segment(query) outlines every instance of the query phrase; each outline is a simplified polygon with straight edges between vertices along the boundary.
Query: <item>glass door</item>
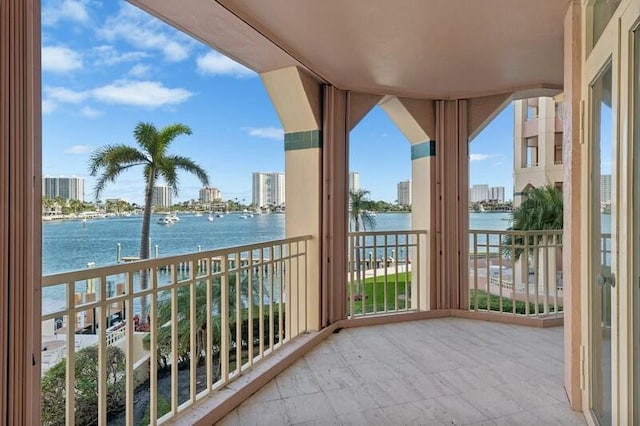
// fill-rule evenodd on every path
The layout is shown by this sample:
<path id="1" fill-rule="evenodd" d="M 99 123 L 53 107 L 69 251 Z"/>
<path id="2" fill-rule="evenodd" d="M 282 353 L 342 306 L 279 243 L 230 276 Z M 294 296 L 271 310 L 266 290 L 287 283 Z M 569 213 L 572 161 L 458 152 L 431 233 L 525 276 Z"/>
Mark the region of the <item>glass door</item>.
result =
<path id="1" fill-rule="evenodd" d="M 615 277 L 612 269 L 615 253 L 614 247 L 615 237 L 612 226 L 613 195 L 615 174 L 613 163 L 612 127 L 613 123 L 612 96 L 613 90 L 612 65 L 610 61 L 599 73 L 590 85 L 591 121 L 591 177 L 589 186 L 591 203 L 590 221 L 591 231 L 591 298 L 591 409 L 600 425 L 612 425 L 612 345 L 611 341 L 612 331 L 612 290 L 615 286 Z"/>

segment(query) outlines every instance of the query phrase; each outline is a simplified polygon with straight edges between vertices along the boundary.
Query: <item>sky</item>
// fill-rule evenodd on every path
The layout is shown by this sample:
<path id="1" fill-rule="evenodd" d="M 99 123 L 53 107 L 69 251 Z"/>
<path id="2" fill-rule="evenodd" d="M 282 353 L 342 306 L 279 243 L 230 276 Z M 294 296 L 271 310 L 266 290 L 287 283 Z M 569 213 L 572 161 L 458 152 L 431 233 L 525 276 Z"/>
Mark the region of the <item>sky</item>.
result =
<path id="1" fill-rule="evenodd" d="M 159 127 L 181 122 L 191 127 L 193 135 L 177 137 L 169 152 L 191 157 L 209 173 L 211 184 L 219 188 L 224 199 L 236 199 L 251 202 L 251 174 L 256 171 L 284 171 L 283 129 L 266 91 L 257 74 L 122 0 L 42 0 L 43 176 L 77 176 L 85 178 L 85 200 L 92 200 L 95 181 L 88 173 L 88 161 L 93 151 L 108 144 L 125 144 L 135 146 L 132 131 L 138 122 L 150 122 Z M 350 170 L 359 172 L 361 188 L 371 191 L 371 199 L 395 202 L 397 182 L 411 178 L 410 145 L 384 112 L 376 106 L 350 134 Z M 506 187 L 506 194 L 512 194 L 513 110 L 509 106 L 470 144 L 471 162 L 470 184 L 481 183 Z M 134 169 L 123 174 L 102 193 L 101 199 L 120 197 L 141 204 L 143 196 L 142 169 Z M 197 198 L 201 183 L 192 175 L 180 174 L 180 191 L 174 202 Z"/>

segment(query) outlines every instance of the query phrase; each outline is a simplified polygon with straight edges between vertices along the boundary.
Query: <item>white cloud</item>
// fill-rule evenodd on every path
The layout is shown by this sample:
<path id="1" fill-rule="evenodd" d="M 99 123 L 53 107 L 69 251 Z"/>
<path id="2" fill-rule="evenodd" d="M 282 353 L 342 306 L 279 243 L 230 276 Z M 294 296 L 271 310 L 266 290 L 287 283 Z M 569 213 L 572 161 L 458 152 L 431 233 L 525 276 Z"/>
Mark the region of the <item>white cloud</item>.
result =
<path id="1" fill-rule="evenodd" d="M 141 10 L 124 2 L 117 15 L 107 18 L 103 27 L 98 30 L 98 35 L 109 41 L 123 40 L 140 49 L 162 52 L 167 61 L 178 62 L 186 59 L 189 55 L 191 48 L 194 44 L 193 40 L 175 30 L 171 29 L 159 20 L 150 16 Z"/>
<path id="2" fill-rule="evenodd" d="M 80 111 L 80 114 L 85 117 L 88 118 L 95 118 L 101 115 L 102 115 L 102 111 L 97 110 L 88 106 L 84 106 Z"/>
<path id="3" fill-rule="evenodd" d="M 478 161 L 482 161 L 491 158 L 497 157 L 500 155 L 498 154 L 470 154 L 469 159 L 472 162 Z"/>
<path id="4" fill-rule="evenodd" d="M 252 136 L 262 138 L 274 139 L 279 140 L 283 140 L 284 136 L 284 132 L 283 129 L 271 127 L 265 127 L 263 128 L 247 128 L 245 129 L 251 137 Z"/>
<path id="5" fill-rule="evenodd" d="M 85 91 L 75 91 L 62 87 L 45 87 L 44 92 L 47 99 L 54 101 L 66 103 L 79 103 L 85 100 L 89 95 L 89 93 Z"/>
<path id="6" fill-rule="evenodd" d="M 86 6 L 86 2 L 79 0 L 50 0 L 43 5 L 42 14 L 42 25 L 53 25 L 62 20 L 68 20 L 86 24 L 89 20 L 89 15 Z"/>
<path id="7" fill-rule="evenodd" d="M 167 88 L 161 82 L 149 81 L 118 80 L 107 85 L 83 91 L 76 91 L 62 87 L 48 87 L 44 88 L 45 99 L 63 103 L 79 103 L 88 99 L 92 99 L 109 104 L 115 104 L 153 108 L 179 104 L 185 101 L 194 94 L 184 88 Z"/>
<path id="8" fill-rule="evenodd" d="M 192 96 L 192 93 L 185 89 L 179 88 L 168 88 L 162 85 L 162 83 L 150 81 L 138 81 L 120 80 L 111 84 L 101 87 L 92 90 L 92 95 L 95 99 L 106 103 L 148 107 L 155 108 L 167 105 L 173 105 L 181 103 L 185 101 Z"/>
<path id="9" fill-rule="evenodd" d="M 45 114 L 49 114 L 53 112 L 57 108 L 57 104 L 53 100 L 44 98 L 42 101 L 42 113 Z"/>
<path id="10" fill-rule="evenodd" d="M 92 52 L 96 57 L 94 64 L 98 66 L 106 65 L 108 66 L 115 65 L 122 62 L 135 61 L 148 56 L 148 54 L 140 51 L 120 52 L 110 45 L 95 46 Z"/>
<path id="11" fill-rule="evenodd" d="M 147 76 L 151 68 L 150 66 L 142 64 L 135 64 L 130 70 L 128 74 L 131 76 L 139 78 Z"/>
<path id="12" fill-rule="evenodd" d="M 64 73 L 80 69 L 83 67 L 81 56 L 73 50 L 63 46 L 49 46 L 42 48 L 42 67 L 43 71 L 47 71 L 60 73 Z"/>
<path id="13" fill-rule="evenodd" d="M 93 147 L 89 145 L 84 145 L 81 144 L 77 145 L 73 145 L 64 151 L 66 154 L 77 155 L 87 154 L 93 151 Z"/>
<path id="14" fill-rule="evenodd" d="M 237 78 L 240 77 L 254 76 L 256 73 L 242 65 L 219 53 L 214 51 L 210 51 L 204 55 L 198 57 L 196 61 L 197 65 L 197 71 L 202 74 L 215 75 L 230 75 Z"/>

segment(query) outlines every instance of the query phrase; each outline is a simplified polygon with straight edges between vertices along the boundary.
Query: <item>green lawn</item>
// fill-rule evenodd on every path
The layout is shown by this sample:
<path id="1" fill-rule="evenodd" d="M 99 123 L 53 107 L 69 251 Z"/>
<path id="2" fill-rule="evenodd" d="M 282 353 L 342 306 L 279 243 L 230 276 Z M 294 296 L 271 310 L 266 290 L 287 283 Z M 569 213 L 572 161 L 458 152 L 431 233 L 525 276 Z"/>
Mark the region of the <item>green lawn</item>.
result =
<path id="1" fill-rule="evenodd" d="M 500 311 L 500 296 L 491 294 L 489 297 L 486 291 L 478 290 L 477 289 L 478 303 L 477 309 L 475 306 L 476 297 L 476 292 L 472 288 L 469 293 L 470 297 L 470 310 L 476 309 L 483 310 L 487 310 L 487 303 L 489 298 L 489 310 L 494 311 Z M 513 313 L 513 300 L 502 296 L 502 312 Z M 523 301 L 515 301 L 515 312 L 518 314 L 526 314 L 526 303 Z M 529 314 L 535 313 L 535 303 L 529 302 Z M 539 304 L 538 308 L 538 312 L 544 312 L 544 308 L 543 304 Z M 554 312 L 554 306 L 550 306 L 550 312 Z M 558 310 L 563 311 L 562 306 L 558 306 Z"/>
<path id="2" fill-rule="evenodd" d="M 407 306 L 406 293 L 405 291 L 407 282 L 411 283 L 411 272 L 405 272 L 401 273 L 387 275 L 386 286 L 384 276 L 377 276 L 374 283 L 374 277 L 365 278 L 362 293 L 364 297 L 364 313 L 363 310 L 363 301 L 358 299 L 359 291 L 358 282 L 353 282 L 348 284 L 351 290 L 347 295 L 354 295 L 353 308 L 353 314 L 358 314 L 385 311 L 402 310 Z M 351 301 L 348 299 L 348 309 L 351 309 Z M 398 295 L 396 307 L 396 294 Z M 386 295 L 386 306 L 385 303 L 385 293 Z"/>

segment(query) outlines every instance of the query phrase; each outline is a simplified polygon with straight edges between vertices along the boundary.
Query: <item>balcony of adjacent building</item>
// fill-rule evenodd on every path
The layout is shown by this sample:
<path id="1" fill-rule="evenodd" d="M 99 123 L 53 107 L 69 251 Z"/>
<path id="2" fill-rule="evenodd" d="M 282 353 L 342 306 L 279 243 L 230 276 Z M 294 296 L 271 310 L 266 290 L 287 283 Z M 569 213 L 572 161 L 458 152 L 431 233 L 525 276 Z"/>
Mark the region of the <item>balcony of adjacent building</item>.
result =
<path id="1" fill-rule="evenodd" d="M 308 249 L 314 238 L 307 236 L 69 272 L 43 277 L 44 292 L 57 291 L 67 295 L 64 304 L 43 306 L 42 327 L 42 417 L 44 424 L 55 424 L 64 418 L 68 424 L 212 424 L 300 424 L 308 421 L 323 424 L 514 424 L 583 424 L 583 416 L 570 410 L 563 387 L 563 365 L 561 231 L 528 232 L 473 230 L 468 235 L 469 255 L 463 270 L 466 284 L 460 309 L 432 309 L 431 260 L 428 232 L 419 230 L 348 233 L 344 286 L 332 299 L 317 284 L 315 261 Z M 344 311 L 343 319 L 327 324 L 317 321 L 323 310 Z"/>

